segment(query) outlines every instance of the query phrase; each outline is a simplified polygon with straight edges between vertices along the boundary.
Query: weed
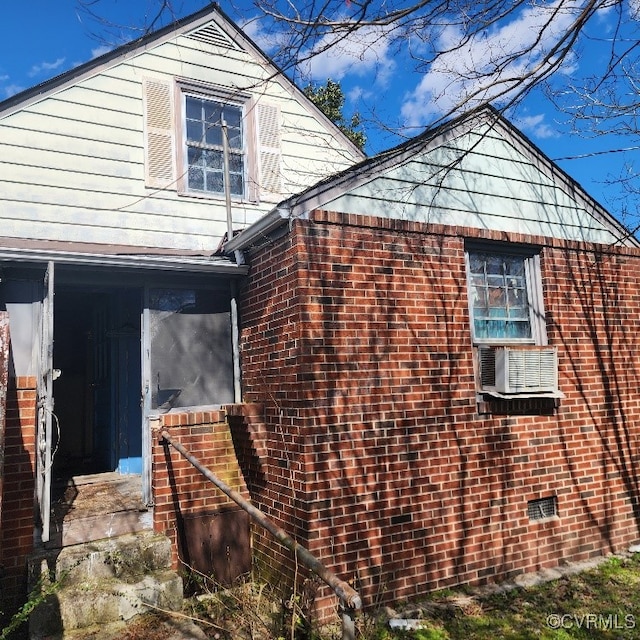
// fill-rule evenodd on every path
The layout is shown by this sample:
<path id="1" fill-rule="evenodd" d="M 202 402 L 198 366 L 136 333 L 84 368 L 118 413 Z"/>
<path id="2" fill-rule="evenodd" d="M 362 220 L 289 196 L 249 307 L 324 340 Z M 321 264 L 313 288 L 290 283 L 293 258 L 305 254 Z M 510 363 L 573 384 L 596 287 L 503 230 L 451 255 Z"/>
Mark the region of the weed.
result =
<path id="1" fill-rule="evenodd" d="M 50 575 L 44 573 L 39 579 L 23 605 L 12 617 L 7 626 L 0 630 L 0 640 L 6 640 L 26 622 L 37 607 L 42 604 L 60 588 L 62 578 L 58 580 L 52 580 Z"/>

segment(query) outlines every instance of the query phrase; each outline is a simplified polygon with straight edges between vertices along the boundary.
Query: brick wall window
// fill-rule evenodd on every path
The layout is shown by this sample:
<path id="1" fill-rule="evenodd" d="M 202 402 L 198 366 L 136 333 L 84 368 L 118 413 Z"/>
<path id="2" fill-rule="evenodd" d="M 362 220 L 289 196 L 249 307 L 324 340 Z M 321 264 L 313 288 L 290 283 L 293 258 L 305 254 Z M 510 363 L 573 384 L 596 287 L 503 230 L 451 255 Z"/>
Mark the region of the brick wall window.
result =
<path id="1" fill-rule="evenodd" d="M 466 249 L 471 327 L 474 344 L 546 344 L 546 335 L 540 273 L 539 253 L 534 250 L 485 246 L 471 246 Z"/>
<path id="2" fill-rule="evenodd" d="M 478 392 L 497 398 L 508 399 L 511 407 L 520 410 L 513 403 L 544 395 L 553 398 L 558 397 L 557 349 L 548 346 L 547 339 L 541 279 L 539 251 L 535 248 L 501 244 L 468 244 L 466 252 L 470 321 L 477 366 Z"/>

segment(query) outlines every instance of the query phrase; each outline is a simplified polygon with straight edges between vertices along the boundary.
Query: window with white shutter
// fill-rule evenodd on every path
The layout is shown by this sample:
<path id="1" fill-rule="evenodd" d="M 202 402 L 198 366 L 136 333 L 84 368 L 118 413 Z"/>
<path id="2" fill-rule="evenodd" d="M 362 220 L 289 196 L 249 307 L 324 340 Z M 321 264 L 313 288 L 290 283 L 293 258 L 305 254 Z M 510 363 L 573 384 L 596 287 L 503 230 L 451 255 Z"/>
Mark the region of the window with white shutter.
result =
<path id="1" fill-rule="evenodd" d="M 143 84 L 143 105 L 145 132 L 145 181 L 147 186 L 155 188 L 175 188 L 175 162 L 173 102 L 173 88 L 171 83 L 154 79 L 146 79 Z"/>
<path id="2" fill-rule="evenodd" d="M 282 186 L 280 140 L 280 110 L 277 106 L 258 103 L 257 108 L 257 138 L 259 165 L 259 185 L 262 200 L 276 202 L 282 200 Z"/>
<path id="3" fill-rule="evenodd" d="M 224 197 L 227 187 L 233 200 L 278 202 L 282 198 L 280 110 L 278 106 L 253 100 L 250 95 L 243 92 L 185 79 L 176 79 L 176 84 L 149 78 L 144 81 L 145 173 L 147 186 L 155 188 L 174 188 L 182 195 L 219 198 Z M 226 129 L 229 157 L 229 185 L 225 184 L 223 134 Z"/>

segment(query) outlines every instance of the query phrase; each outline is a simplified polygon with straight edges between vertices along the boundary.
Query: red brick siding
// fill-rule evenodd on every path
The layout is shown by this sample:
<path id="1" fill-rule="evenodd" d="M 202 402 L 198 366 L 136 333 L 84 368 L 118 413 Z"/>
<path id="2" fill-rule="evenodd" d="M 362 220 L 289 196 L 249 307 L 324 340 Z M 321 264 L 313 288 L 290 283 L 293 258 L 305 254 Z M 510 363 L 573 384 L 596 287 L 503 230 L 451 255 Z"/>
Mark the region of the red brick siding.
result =
<path id="1" fill-rule="evenodd" d="M 640 252 L 521 236 L 315 211 L 312 221 L 295 221 L 290 235 L 251 252 L 251 272 L 243 295 L 242 350 L 245 396 L 264 403 L 272 462 L 266 467 L 266 490 L 254 497 L 259 505 L 341 575 L 354 581 L 368 603 L 416 596 L 433 589 L 464 582 L 482 582 L 622 548 L 638 538 L 638 421 L 640 417 L 639 371 L 635 356 L 640 346 Z M 482 415 L 476 401 L 464 255 L 465 237 L 538 244 L 542 252 L 542 274 L 549 341 L 559 349 L 561 390 L 567 395 L 552 415 Z M 560 519 L 529 522 L 526 501 L 557 494 Z"/>
<path id="2" fill-rule="evenodd" d="M 4 513 L 0 537 L 0 610 L 7 615 L 14 613 L 25 601 L 27 592 L 27 559 L 33 550 L 34 522 L 36 410 L 36 379 L 31 377 L 9 378 L 7 397 L 4 471 L 2 507 Z"/>
<path id="3" fill-rule="evenodd" d="M 154 499 L 154 531 L 167 535 L 172 540 L 174 567 L 178 568 L 182 559 L 186 558 L 184 532 L 179 529 L 184 518 L 204 514 L 211 514 L 225 508 L 236 507 L 235 503 L 217 488 L 172 447 L 164 445 L 159 435 L 160 428 L 164 428 L 206 467 L 228 486 L 248 499 L 249 495 L 235 453 L 233 437 L 223 411 L 204 411 L 200 412 L 173 413 L 162 416 L 154 433 L 152 457 L 153 461 L 152 488 Z"/>

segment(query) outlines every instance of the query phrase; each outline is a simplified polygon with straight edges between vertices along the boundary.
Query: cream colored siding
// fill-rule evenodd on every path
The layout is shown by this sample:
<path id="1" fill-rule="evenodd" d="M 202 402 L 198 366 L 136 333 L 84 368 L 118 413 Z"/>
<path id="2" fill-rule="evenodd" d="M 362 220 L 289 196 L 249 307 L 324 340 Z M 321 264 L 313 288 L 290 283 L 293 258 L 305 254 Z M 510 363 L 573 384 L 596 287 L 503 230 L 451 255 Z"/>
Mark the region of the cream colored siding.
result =
<path id="1" fill-rule="evenodd" d="M 146 153 L 143 94 L 143 81 L 149 78 L 172 88 L 177 78 L 241 90 L 278 115 L 280 147 L 263 144 L 263 168 L 271 167 L 269 188 L 275 194 L 256 203 L 249 200 L 233 202 L 233 223 L 239 228 L 256 221 L 278 201 L 359 159 L 356 153 L 311 106 L 299 103 L 296 92 L 273 78 L 274 69 L 251 53 L 211 45 L 180 35 L 175 40 L 148 47 L 146 51 L 112 63 L 92 75 L 0 117 L 0 215 L 2 219 L 2 234 L 9 237 L 124 244 L 198 250 L 216 248 L 226 229 L 225 198 L 179 193 L 175 181 L 179 176 L 180 166 L 168 174 L 162 173 L 145 187 Z M 165 135 L 165 144 L 171 144 L 171 137 Z"/>
<path id="2" fill-rule="evenodd" d="M 501 137 L 492 129 L 467 134 L 420 153 L 412 159 L 387 170 L 377 177 L 324 204 L 327 209 L 350 213 L 365 213 L 382 217 L 406 219 L 440 224 L 499 230 L 570 239 L 609 243 L 617 239 L 610 226 L 599 220 L 593 205 L 576 190 L 574 186 L 549 165 L 533 154 L 525 152 L 507 133 Z"/>

